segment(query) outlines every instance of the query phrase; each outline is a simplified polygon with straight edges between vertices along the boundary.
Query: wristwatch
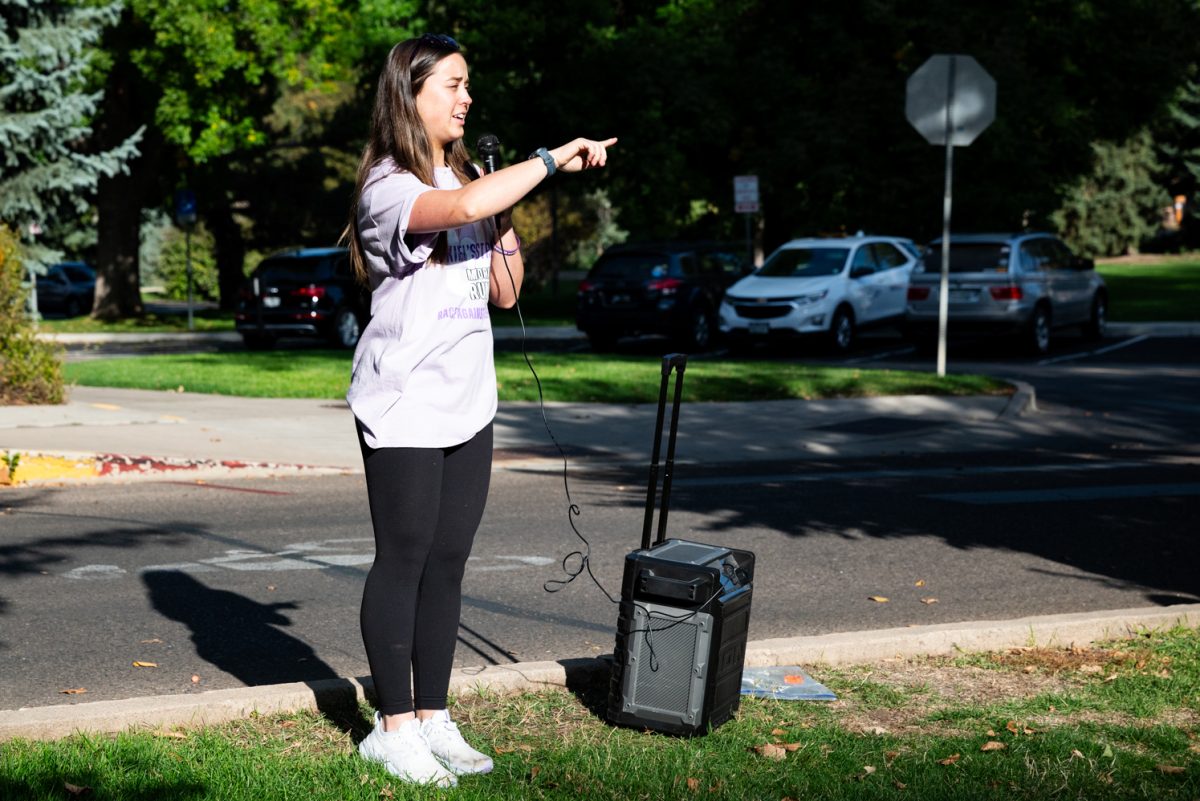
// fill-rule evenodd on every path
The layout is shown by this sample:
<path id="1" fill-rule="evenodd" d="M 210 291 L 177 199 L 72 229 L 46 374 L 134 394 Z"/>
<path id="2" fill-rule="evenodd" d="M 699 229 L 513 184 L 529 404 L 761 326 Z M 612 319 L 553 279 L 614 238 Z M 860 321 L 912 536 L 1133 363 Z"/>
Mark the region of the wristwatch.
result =
<path id="1" fill-rule="evenodd" d="M 545 147 L 541 147 L 529 155 L 528 160 L 541 159 L 545 165 L 547 170 L 547 177 L 554 175 L 557 169 L 557 165 L 554 158 Z"/>

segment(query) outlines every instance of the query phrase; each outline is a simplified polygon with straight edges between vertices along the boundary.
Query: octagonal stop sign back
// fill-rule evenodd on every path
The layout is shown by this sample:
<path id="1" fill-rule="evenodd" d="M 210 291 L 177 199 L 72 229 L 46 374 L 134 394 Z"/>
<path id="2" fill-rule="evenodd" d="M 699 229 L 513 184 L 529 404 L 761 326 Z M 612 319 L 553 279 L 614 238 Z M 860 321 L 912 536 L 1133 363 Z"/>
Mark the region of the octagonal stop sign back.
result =
<path id="1" fill-rule="evenodd" d="M 934 55 L 909 77 L 906 90 L 906 118 L 926 140 L 935 145 L 947 145 L 947 130 L 951 132 L 949 143 L 956 147 L 969 145 L 995 118 L 996 82 L 973 57 L 965 55 Z"/>

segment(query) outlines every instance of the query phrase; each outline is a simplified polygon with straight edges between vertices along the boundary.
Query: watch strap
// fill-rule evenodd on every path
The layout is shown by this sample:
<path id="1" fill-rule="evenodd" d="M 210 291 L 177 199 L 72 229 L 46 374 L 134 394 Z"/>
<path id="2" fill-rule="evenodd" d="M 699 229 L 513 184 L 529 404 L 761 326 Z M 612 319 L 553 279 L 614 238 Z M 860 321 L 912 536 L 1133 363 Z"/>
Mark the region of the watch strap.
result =
<path id="1" fill-rule="evenodd" d="M 542 160 L 546 167 L 547 171 L 547 177 L 554 175 L 557 170 L 557 165 L 554 158 L 545 147 L 540 147 L 529 155 L 529 160 L 538 159 Z"/>

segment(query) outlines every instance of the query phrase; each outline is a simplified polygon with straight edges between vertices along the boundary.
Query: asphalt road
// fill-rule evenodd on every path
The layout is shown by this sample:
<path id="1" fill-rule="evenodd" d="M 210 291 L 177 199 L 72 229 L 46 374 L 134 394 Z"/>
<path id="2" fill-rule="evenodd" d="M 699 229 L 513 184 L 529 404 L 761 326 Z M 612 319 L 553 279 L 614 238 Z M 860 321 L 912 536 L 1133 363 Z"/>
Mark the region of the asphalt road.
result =
<path id="1" fill-rule="evenodd" d="M 1200 547 L 1193 532 L 1200 486 L 1196 381 L 1200 374 L 1193 340 L 1149 339 L 1095 354 L 1095 346 L 1067 341 L 1043 361 L 978 347 L 952 350 L 951 368 L 1023 377 L 1037 385 L 1040 413 L 1018 422 L 1001 450 L 969 424 L 954 426 L 956 453 L 918 456 L 897 449 L 875 458 L 686 466 L 676 472 L 669 529 L 672 536 L 751 549 L 757 556 L 751 639 L 932 623 L 1188 602 L 1200 600 Z M 201 483 L 19 488 L 0 496 L 0 709 L 367 673 L 357 626 L 358 601 L 372 549 L 362 478 L 341 476 Z M 565 576 L 558 563 L 580 543 L 570 529 L 561 470 L 549 463 L 543 469 L 497 470 L 488 508 L 467 573 L 457 663 L 464 666 L 600 654 L 611 651 L 617 609 L 585 575 L 552 595 L 543 584 Z M 591 542 L 591 567 L 609 593 L 618 593 L 623 556 L 640 540 L 646 474 L 578 460 L 568 471 L 571 497 L 583 510 L 575 525 Z M 867 342 L 851 359 L 885 366 L 918 365 L 900 343 L 882 338 Z"/>

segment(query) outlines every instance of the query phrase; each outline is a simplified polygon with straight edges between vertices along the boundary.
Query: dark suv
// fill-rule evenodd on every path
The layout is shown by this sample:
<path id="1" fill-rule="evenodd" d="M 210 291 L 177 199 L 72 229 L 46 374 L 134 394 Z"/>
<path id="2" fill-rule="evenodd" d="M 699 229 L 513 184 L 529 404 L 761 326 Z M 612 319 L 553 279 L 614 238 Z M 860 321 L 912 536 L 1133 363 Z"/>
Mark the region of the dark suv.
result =
<path id="1" fill-rule="evenodd" d="M 618 245 L 607 249 L 580 284 L 576 312 L 576 326 L 586 334 L 593 348 L 599 350 L 611 348 L 620 337 L 642 334 L 661 334 L 672 338 L 689 351 L 703 351 L 711 346 L 717 323 L 717 310 L 726 289 L 751 270 L 745 243 L 695 242 L 669 242 Z"/>
<path id="2" fill-rule="evenodd" d="M 241 289 L 235 314 L 236 328 L 249 348 L 267 348 L 280 336 L 319 336 L 342 348 L 354 348 L 369 318 L 370 308 L 369 292 L 357 283 L 345 248 L 287 250 L 268 257 L 261 262 Z"/>

